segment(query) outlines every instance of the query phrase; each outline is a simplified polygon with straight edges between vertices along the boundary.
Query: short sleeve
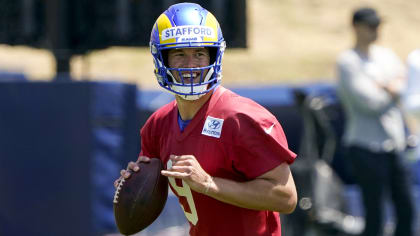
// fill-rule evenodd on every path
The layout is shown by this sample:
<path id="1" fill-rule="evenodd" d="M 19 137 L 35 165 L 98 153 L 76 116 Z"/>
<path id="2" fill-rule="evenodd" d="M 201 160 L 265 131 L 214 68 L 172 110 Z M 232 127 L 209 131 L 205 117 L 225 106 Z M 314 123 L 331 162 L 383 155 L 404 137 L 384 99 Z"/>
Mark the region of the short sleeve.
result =
<path id="1" fill-rule="evenodd" d="M 154 139 L 158 138 L 158 135 L 151 135 L 154 133 L 152 129 L 153 129 L 154 116 L 151 116 L 147 121 L 143 127 L 142 127 L 140 132 L 141 140 L 141 150 L 139 155 L 144 156 L 150 157 L 151 158 L 158 157 L 159 155 L 159 150 L 157 146 L 158 142 Z"/>
<path id="2" fill-rule="evenodd" d="M 285 162 L 292 164 L 297 155 L 288 148 L 287 140 L 283 130 L 280 124 L 272 114 L 265 110 L 253 114 L 259 114 L 257 118 L 253 118 L 249 115 L 243 114 L 238 115 L 236 120 L 238 129 L 234 139 L 235 139 L 233 149 L 232 160 L 234 168 L 243 174 L 248 178 L 252 179 L 257 177 Z"/>

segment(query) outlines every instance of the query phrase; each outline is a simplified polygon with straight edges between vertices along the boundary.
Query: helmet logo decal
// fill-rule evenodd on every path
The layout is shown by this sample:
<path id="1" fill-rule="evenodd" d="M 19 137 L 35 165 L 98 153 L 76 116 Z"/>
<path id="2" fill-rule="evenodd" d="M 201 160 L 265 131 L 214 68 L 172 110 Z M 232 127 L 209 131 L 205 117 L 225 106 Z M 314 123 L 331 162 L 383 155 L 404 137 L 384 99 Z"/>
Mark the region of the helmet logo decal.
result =
<path id="1" fill-rule="evenodd" d="M 214 137 L 216 138 L 220 138 L 222 130 L 223 122 L 225 120 L 217 118 L 216 118 L 209 116 L 208 116 L 203 127 L 202 134 L 208 136 Z"/>
<path id="2" fill-rule="evenodd" d="M 205 26 L 180 26 L 178 27 L 173 27 L 162 30 L 162 41 L 167 41 L 165 40 L 176 38 L 178 42 L 187 41 L 202 41 L 202 37 L 215 38 L 215 33 L 213 28 Z"/>

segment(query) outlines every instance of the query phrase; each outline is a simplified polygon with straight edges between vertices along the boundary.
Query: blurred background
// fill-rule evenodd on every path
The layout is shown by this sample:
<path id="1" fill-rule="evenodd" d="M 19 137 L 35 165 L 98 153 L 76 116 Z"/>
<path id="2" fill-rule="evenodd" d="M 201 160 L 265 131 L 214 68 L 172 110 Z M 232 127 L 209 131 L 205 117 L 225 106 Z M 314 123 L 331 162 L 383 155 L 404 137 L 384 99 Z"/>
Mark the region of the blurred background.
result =
<path id="1" fill-rule="evenodd" d="M 337 54 L 352 45 L 351 27 L 349 23 L 353 9 L 359 6 L 367 5 L 375 7 L 385 20 L 378 43 L 391 48 L 403 59 L 419 45 L 419 36 L 418 23 L 420 22 L 419 7 L 415 0 L 365 0 L 343 1 L 313 0 L 251 0 L 215 1 L 196 1 L 213 11 L 220 22 L 228 44 L 224 60 L 224 84 L 232 86 L 289 83 L 300 83 L 323 80 L 334 81 L 334 65 Z M 0 45 L 0 70 L 23 73 L 33 80 L 52 80 L 55 75 L 56 66 L 53 53 L 45 48 L 69 46 L 84 53 L 70 56 L 70 72 L 74 80 L 98 80 L 117 79 L 123 82 L 134 83 L 145 88 L 157 88 L 153 75 L 152 59 L 146 47 L 114 47 L 115 43 L 147 46 L 152 25 L 159 14 L 173 2 L 161 0 L 155 2 L 142 0 L 111 1 L 71 1 L 67 6 L 60 6 L 67 14 L 67 19 L 59 12 L 47 19 L 44 11 L 48 1 L 40 0 L 23 0 L 15 1 L 1 0 L 1 43 L 7 43 L 16 46 Z M 51 26 L 53 20 L 67 22 L 68 26 Z M 29 7 L 28 12 L 24 15 L 25 2 Z M 36 47 L 22 46 L 22 41 Z M 117 6 L 119 2 L 129 5 L 125 6 Z M 53 35 L 48 38 L 48 32 Z M 236 72 L 242 72 L 239 77 Z"/>
<path id="2" fill-rule="evenodd" d="M 113 183 L 128 161 L 135 160 L 139 151 L 139 130 L 152 112 L 174 98 L 159 88 L 154 76 L 152 58 L 147 47 L 152 25 L 161 12 L 179 0 L 0 0 L 0 190 L 0 235 L 101 235 L 117 233 L 112 211 Z M 288 217 L 282 216 L 284 235 L 356 235 L 363 227 L 363 213 L 361 209 L 358 190 L 346 169 L 340 144 L 344 118 L 335 93 L 335 60 L 340 52 L 352 46 L 353 41 L 350 22 L 353 9 L 362 6 L 375 7 L 384 19 L 378 44 L 392 48 L 403 61 L 411 51 L 420 46 L 420 6 L 416 0 L 358 0 L 348 1 L 308 0 L 210 0 L 195 1 L 212 12 L 220 22 L 228 46 L 223 61 L 223 85 L 242 95 L 252 98 L 269 109 L 283 125 L 292 150 L 301 156 L 293 166 L 300 198 L 297 211 Z M 160 218 L 150 227 L 138 235 L 186 235 L 185 220 L 175 197 L 170 195 L 165 209 Z M 414 196 L 419 199 L 418 156 L 407 161 L 413 169 Z M 387 233 L 392 233 L 392 208 L 387 210 Z"/>

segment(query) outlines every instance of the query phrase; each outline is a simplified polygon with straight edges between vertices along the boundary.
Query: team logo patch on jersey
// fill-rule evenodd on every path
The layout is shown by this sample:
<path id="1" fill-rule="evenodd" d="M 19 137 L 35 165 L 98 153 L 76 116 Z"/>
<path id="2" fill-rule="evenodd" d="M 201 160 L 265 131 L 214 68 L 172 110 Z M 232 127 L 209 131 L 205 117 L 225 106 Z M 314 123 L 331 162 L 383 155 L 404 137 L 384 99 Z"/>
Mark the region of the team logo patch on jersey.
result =
<path id="1" fill-rule="evenodd" d="M 208 116 L 203 127 L 202 134 L 205 135 L 213 137 L 220 138 L 224 119 L 215 118 L 210 116 Z"/>

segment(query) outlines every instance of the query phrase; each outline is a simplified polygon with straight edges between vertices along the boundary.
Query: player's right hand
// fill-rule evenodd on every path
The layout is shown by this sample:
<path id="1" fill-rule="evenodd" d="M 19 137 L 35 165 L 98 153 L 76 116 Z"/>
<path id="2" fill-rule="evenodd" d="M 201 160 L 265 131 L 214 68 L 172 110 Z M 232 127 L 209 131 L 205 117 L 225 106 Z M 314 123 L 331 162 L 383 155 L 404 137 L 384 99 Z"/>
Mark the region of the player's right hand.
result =
<path id="1" fill-rule="evenodd" d="M 122 169 L 120 172 L 120 177 L 114 181 L 114 187 L 117 188 L 119 183 L 122 179 L 123 178 L 127 179 L 128 178 L 131 176 L 131 172 L 134 171 L 136 172 L 140 170 L 138 163 L 143 162 L 149 162 L 150 160 L 150 158 L 145 156 L 139 156 L 137 161 L 135 162 L 129 162 L 126 169 Z"/>

